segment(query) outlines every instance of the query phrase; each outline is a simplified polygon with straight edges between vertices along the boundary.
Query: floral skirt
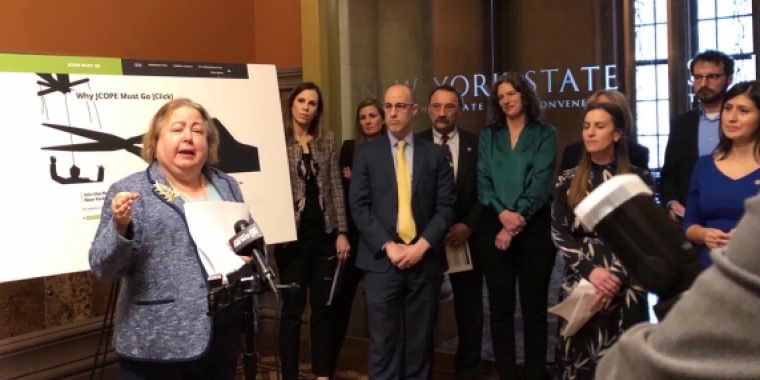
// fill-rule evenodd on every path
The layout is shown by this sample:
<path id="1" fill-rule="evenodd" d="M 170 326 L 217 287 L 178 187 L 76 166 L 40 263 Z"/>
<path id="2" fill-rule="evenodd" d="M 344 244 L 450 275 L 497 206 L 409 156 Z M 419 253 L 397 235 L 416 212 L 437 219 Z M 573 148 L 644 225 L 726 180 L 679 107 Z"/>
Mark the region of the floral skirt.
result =
<path id="1" fill-rule="evenodd" d="M 623 332 L 638 323 L 649 321 L 648 310 L 647 292 L 627 288 L 618 296 L 614 300 L 611 307 L 594 315 L 575 335 L 568 337 L 560 337 L 558 350 L 557 361 L 559 368 L 559 379 L 566 380 L 593 380 L 597 364 L 608 350 L 618 339 Z M 563 287 L 567 289 L 573 286 Z"/>

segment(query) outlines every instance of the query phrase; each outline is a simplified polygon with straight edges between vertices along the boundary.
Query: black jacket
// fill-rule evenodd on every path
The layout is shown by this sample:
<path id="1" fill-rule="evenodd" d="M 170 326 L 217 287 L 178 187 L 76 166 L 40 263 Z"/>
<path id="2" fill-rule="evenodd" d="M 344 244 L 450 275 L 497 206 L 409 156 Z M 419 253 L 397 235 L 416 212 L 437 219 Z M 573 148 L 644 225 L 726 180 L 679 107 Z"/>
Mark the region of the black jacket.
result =
<path id="1" fill-rule="evenodd" d="M 671 120 L 669 137 L 665 152 L 665 156 L 660 178 L 660 202 L 664 207 L 671 201 L 677 201 L 686 206 L 689 186 L 693 169 L 699 156 L 698 137 L 698 130 L 700 114 L 700 109 L 696 108 L 679 115 Z"/>
<path id="2" fill-rule="evenodd" d="M 626 138 L 626 147 L 631 165 L 644 169 L 649 169 L 649 148 L 635 142 L 628 138 Z M 578 165 L 584 148 L 582 139 L 581 140 L 566 146 L 562 154 L 562 159 L 560 165 L 560 173 L 577 166 Z"/>
<path id="3" fill-rule="evenodd" d="M 459 142 L 459 147 L 458 164 L 455 188 L 457 199 L 455 210 L 454 224 L 459 223 L 465 223 L 470 229 L 474 230 L 480 216 L 481 206 L 478 200 L 477 187 L 477 168 L 478 146 L 478 135 L 472 132 L 458 128 Z M 433 136 L 432 129 L 428 129 L 417 134 L 420 137 L 433 142 Z"/>

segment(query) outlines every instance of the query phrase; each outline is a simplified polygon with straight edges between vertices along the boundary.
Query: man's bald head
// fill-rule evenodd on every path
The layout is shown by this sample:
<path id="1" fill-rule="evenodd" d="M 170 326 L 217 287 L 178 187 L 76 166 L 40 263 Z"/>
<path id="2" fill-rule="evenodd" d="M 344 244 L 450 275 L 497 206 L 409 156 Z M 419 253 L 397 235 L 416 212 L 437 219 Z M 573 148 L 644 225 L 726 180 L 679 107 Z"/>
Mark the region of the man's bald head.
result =
<path id="1" fill-rule="evenodd" d="M 408 135 L 412 129 L 411 121 L 414 115 L 417 113 L 418 107 L 414 102 L 413 90 L 408 85 L 402 84 L 394 84 L 388 88 L 385 94 L 383 106 L 385 110 L 385 117 L 388 130 L 398 138 L 402 138 Z"/>
<path id="2" fill-rule="evenodd" d="M 414 94 L 413 89 L 409 86 L 405 84 L 399 83 L 392 85 L 386 90 L 386 96 L 387 98 L 389 92 L 392 91 L 400 91 L 407 94 L 409 98 L 405 101 L 408 103 L 415 104 Z"/>

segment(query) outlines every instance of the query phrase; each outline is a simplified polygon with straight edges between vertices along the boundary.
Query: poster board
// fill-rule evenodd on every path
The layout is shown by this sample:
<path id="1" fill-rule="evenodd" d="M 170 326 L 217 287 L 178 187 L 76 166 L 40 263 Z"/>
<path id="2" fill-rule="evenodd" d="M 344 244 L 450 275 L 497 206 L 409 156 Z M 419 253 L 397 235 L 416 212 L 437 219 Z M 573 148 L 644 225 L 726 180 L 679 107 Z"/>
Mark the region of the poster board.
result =
<path id="1" fill-rule="evenodd" d="M 276 71 L 273 65 L 199 63 L 87 57 L 0 54 L 0 104 L 5 132 L 0 156 L 3 163 L 4 180 L 0 190 L 0 207 L 3 223 L 0 245 L 0 282 L 89 270 L 88 252 L 98 224 L 104 196 L 112 183 L 130 174 L 145 170 L 148 164 L 140 158 L 141 139 L 156 111 L 170 99 L 188 98 L 204 106 L 210 113 L 220 131 L 220 168 L 238 180 L 246 203 L 269 244 L 294 240 L 296 235 Z M 230 225 L 230 237 L 235 232 Z"/>

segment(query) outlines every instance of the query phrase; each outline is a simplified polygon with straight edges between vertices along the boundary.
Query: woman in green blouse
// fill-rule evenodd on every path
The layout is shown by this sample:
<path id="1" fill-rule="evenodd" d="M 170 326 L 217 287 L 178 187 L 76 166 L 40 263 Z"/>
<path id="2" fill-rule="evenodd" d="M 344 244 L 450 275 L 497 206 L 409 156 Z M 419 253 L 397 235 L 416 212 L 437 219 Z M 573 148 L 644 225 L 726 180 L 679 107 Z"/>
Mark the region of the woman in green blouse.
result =
<path id="1" fill-rule="evenodd" d="M 500 379 L 517 379 L 517 367 L 515 361 L 515 336 L 514 325 L 516 281 L 518 280 L 523 321 L 525 356 L 524 379 L 544 379 L 547 349 L 547 307 L 548 289 L 556 252 L 551 239 L 551 195 L 557 146 L 555 128 L 539 120 L 541 111 L 538 97 L 525 77 L 517 73 L 507 73 L 494 84 L 491 95 L 492 122 L 480 134 L 478 165 L 478 200 L 485 206 L 477 238 L 489 294 L 491 333 L 496 364 Z"/>

